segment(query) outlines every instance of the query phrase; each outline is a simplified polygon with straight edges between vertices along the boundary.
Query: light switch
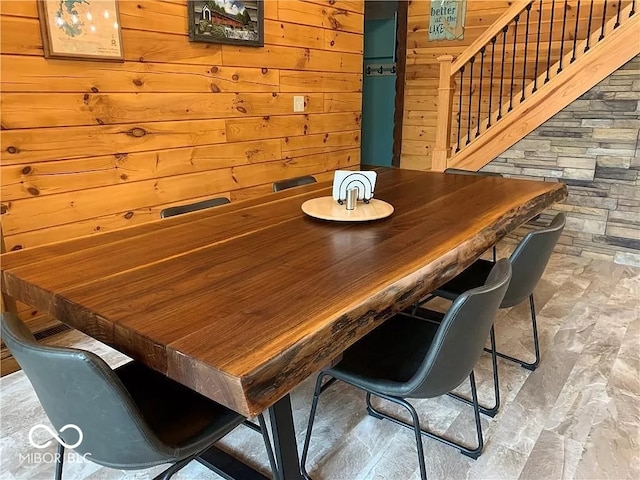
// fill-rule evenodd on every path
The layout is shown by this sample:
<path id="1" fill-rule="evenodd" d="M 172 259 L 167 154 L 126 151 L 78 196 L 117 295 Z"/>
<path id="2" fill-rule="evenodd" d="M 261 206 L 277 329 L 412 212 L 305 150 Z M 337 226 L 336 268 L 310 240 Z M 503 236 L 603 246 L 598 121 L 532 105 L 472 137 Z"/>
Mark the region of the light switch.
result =
<path id="1" fill-rule="evenodd" d="M 294 96 L 294 112 L 304 112 L 305 108 L 305 105 L 304 96 Z"/>

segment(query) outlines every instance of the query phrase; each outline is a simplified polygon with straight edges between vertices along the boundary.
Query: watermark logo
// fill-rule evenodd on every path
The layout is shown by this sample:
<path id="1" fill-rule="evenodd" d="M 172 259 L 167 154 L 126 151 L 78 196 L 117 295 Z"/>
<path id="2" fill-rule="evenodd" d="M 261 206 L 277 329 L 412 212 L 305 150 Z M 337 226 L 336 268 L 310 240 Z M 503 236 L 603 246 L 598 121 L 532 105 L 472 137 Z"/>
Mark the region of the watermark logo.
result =
<path id="1" fill-rule="evenodd" d="M 57 432 L 46 425 L 42 424 L 38 424 L 29 429 L 28 439 L 31 446 L 37 449 L 41 450 L 50 446 L 53 440 L 47 440 L 42 443 L 33 437 L 38 430 L 43 430 L 54 438 L 61 445 L 67 449 L 74 449 L 81 445 L 84 438 L 83 433 L 80 427 L 74 424 L 69 424 L 65 425 Z M 32 452 L 25 455 L 19 454 L 19 462 L 21 466 L 24 463 L 38 464 L 39 463 L 50 463 L 63 461 L 66 463 L 81 463 L 86 460 L 92 454 L 88 453 L 81 455 L 72 451 L 64 452 L 64 459 L 59 453 L 41 452 Z M 66 443 L 58 434 L 70 429 L 76 431 L 78 435 L 78 440 L 74 443 Z"/>
<path id="2" fill-rule="evenodd" d="M 79 446 L 83 440 L 83 432 L 76 424 L 69 424 L 65 425 L 60 429 L 60 433 L 70 429 L 77 431 L 78 435 L 78 439 L 76 443 L 70 444 L 65 443 L 57 433 L 46 425 L 41 424 L 37 424 L 30 429 L 29 434 L 29 441 L 32 446 L 38 449 L 42 449 L 46 448 L 51 444 L 52 440 L 49 440 L 42 444 L 36 442 L 33 437 L 34 432 L 39 429 L 44 430 L 51 435 L 63 446 L 69 449 L 73 449 Z"/>

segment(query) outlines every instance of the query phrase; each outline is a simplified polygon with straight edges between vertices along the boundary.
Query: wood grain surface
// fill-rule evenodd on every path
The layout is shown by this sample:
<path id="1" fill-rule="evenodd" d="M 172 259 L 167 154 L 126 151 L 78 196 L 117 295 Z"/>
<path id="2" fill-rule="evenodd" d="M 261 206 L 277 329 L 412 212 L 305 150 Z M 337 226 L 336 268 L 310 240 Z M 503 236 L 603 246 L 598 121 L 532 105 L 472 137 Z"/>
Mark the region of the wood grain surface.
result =
<path id="1" fill-rule="evenodd" d="M 36 0 L 1 0 L 0 7 L 0 171 L 0 216 L 7 250 L 25 249 L 61 240 L 137 225 L 159 218 L 159 212 L 168 207 L 223 196 L 234 200 L 270 192 L 272 182 L 308 174 L 320 177 L 337 169 L 358 168 L 360 161 L 360 133 L 364 0 L 269 0 L 265 2 L 264 47 L 245 47 L 188 41 L 187 0 L 119 1 L 125 59 L 122 63 L 44 59 Z M 38 313 L 34 332 L 48 327 L 50 320 Z M 304 97 L 304 112 L 293 112 L 293 96 Z M 20 315 L 29 322 L 36 317 Z"/>
<path id="2" fill-rule="evenodd" d="M 264 48 L 188 42 L 187 0 L 119 2 L 125 62 L 115 63 L 46 59 L 43 55 L 36 0 L 0 1 L 0 116 L 2 149 L 0 155 L 1 218 L 8 250 L 24 249 L 85 234 L 133 226 L 156 218 L 160 210 L 177 204 L 194 203 L 201 197 L 246 197 L 269 190 L 272 182 L 303 175 L 321 175 L 337 168 L 346 169 L 359 165 L 359 138 L 361 107 L 364 0 L 265 1 Z M 310 144 L 308 151 L 285 151 L 279 144 Z M 293 96 L 304 97 L 305 111 L 294 112 Z"/>
<path id="3" fill-rule="evenodd" d="M 332 196 L 326 196 L 310 199 L 303 203 L 301 207 L 306 214 L 314 218 L 331 221 L 352 222 L 363 222 L 382 219 L 391 215 L 394 211 L 393 206 L 383 201 L 376 199 L 371 199 L 368 203 L 358 202 L 355 208 L 351 210 L 346 210 L 346 205 L 337 203 Z"/>
<path id="4" fill-rule="evenodd" d="M 379 168 L 376 195 L 396 208 L 392 217 L 372 223 L 350 224 L 323 222 L 308 217 L 300 210 L 304 200 L 330 194 L 329 181 L 106 233 L 2 254 L 2 291 L 102 341 L 244 415 L 254 415 L 264 410 L 382 321 L 457 274 L 504 235 L 567 194 L 563 184 Z"/>

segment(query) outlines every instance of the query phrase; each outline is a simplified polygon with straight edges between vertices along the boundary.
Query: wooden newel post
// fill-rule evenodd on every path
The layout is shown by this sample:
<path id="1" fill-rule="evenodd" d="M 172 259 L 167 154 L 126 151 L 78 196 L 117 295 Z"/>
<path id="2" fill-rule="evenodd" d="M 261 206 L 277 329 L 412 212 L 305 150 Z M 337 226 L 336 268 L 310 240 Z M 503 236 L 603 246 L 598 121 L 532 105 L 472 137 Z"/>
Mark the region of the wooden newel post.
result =
<path id="1" fill-rule="evenodd" d="M 452 65 L 454 57 L 450 55 L 444 55 L 437 58 L 440 63 L 440 68 L 438 94 L 436 137 L 435 146 L 432 157 L 432 170 L 443 171 L 447 168 L 447 162 L 451 152 L 451 124 L 453 101 L 454 88 L 453 79 L 451 75 Z"/>

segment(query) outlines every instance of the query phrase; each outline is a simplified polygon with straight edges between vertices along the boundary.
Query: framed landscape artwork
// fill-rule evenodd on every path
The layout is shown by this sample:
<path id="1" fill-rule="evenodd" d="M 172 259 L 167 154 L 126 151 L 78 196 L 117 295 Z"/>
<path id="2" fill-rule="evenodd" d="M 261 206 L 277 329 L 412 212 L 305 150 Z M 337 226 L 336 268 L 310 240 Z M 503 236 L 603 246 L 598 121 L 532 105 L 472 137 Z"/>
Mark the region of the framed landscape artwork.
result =
<path id="1" fill-rule="evenodd" d="M 45 58 L 61 58 L 70 59 L 120 61 L 124 60 L 118 5 L 116 0 L 39 0 L 37 1 Z"/>
<path id="2" fill-rule="evenodd" d="M 193 42 L 202 42 L 221 43 L 254 46 L 264 46 L 264 23 L 263 0 L 188 0 L 189 39 Z"/>

